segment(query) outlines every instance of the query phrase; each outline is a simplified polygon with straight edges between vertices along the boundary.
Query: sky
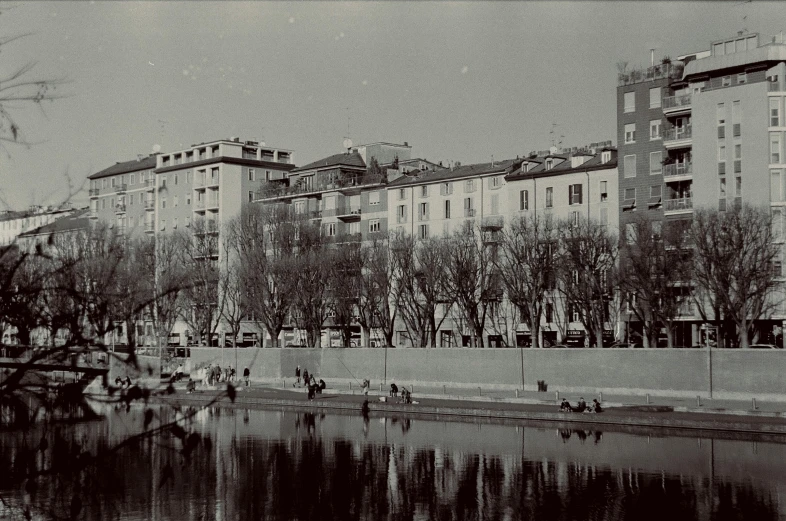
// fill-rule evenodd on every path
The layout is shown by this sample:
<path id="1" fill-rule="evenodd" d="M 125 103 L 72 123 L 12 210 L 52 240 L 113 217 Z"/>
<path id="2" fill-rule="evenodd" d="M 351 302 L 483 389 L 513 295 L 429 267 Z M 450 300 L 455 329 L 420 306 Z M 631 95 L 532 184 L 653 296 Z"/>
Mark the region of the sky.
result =
<path id="1" fill-rule="evenodd" d="M 786 30 L 786 3 L 754 1 L 694 2 L 470 2 L 141 2 L 5 2 L 0 15 L 0 37 L 30 34 L 0 49 L 0 81 L 17 66 L 33 61 L 37 77 L 68 79 L 56 91 L 64 97 L 41 107 L 14 107 L 14 115 L 32 147 L 9 145 L 0 154 L 0 208 L 23 209 L 32 204 L 56 204 L 81 187 L 87 176 L 120 161 L 151 153 L 157 143 L 163 152 L 234 136 L 292 150 L 298 166 L 341 151 L 345 136 L 357 144 L 376 142 L 410 143 L 413 157 L 466 164 L 506 159 L 548 148 L 554 141 L 568 147 L 615 139 L 617 62 L 648 66 L 652 47 L 657 59 L 708 49 L 712 40 L 731 37 L 741 30 L 770 35 Z M 72 200 L 75 204 L 87 205 L 86 185 Z"/>

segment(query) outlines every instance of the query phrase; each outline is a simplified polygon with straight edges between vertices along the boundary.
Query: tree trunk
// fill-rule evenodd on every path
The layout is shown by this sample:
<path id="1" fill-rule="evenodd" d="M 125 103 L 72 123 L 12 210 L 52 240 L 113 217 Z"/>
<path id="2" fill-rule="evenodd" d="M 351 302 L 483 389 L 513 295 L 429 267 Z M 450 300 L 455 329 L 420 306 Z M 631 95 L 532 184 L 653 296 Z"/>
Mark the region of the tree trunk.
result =
<path id="1" fill-rule="evenodd" d="M 743 315 L 740 322 L 739 327 L 740 348 L 744 349 L 748 349 L 749 347 L 748 331 L 747 326 L 747 317 L 744 315 L 745 311 L 743 311 Z"/>

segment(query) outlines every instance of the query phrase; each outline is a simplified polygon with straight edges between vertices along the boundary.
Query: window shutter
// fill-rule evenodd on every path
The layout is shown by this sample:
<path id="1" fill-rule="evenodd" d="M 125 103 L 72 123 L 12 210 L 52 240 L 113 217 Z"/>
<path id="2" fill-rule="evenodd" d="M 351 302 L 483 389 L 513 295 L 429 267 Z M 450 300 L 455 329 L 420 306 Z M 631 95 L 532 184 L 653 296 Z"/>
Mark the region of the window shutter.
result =
<path id="1" fill-rule="evenodd" d="M 577 194 L 577 202 L 578 204 L 582 204 L 582 193 L 583 185 L 579 184 L 578 185 L 574 185 L 576 186 Z"/>

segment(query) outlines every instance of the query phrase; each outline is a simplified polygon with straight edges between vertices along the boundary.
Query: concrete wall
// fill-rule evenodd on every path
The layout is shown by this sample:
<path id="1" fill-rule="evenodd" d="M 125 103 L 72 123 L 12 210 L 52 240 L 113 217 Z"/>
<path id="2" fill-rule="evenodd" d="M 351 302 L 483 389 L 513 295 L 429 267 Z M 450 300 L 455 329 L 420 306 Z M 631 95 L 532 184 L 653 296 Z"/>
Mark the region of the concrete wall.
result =
<path id="1" fill-rule="evenodd" d="M 447 385 L 455 387 L 481 387 L 489 389 L 521 389 L 521 357 L 523 353 L 525 389 L 536 390 L 538 380 L 545 380 L 550 391 L 596 391 L 690 397 L 710 395 L 710 384 L 715 399 L 737 399 L 786 400 L 786 352 L 779 350 L 713 350 L 711 354 L 707 349 L 523 349 L 348 349 L 339 348 L 319 349 L 295 348 L 272 349 L 237 349 L 237 366 L 241 375 L 244 367 L 250 367 L 252 379 L 279 383 L 283 377 L 292 382 L 297 364 L 324 379 L 332 386 L 342 386 L 369 378 L 374 388 L 385 378 L 385 358 L 387 350 L 387 380 L 406 385 Z M 193 348 L 189 369 L 194 370 L 209 363 L 235 366 L 235 351 L 231 349 Z M 712 383 L 710 379 L 710 362 L 712 366 Z"/>

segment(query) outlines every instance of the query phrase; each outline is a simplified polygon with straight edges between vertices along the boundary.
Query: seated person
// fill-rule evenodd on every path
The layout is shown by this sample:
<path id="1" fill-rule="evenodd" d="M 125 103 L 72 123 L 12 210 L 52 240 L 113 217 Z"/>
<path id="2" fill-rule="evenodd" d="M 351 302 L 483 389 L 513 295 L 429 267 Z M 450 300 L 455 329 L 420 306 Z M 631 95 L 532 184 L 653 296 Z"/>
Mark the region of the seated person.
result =
<path id="1" fill-rule="evenodd" d="M 560 412 L 565 412 L 563 411 L 571 412 L 572 408 L 570 404 L 567 400 L 563 398 L 563 399 L 560 406 Z"/>
<path id="2" fill-rule="evenodd" d="M 320 379 L 318 384 L 317 387 L 316 391 L 318 394 L 322 394 L 322 392 L 326 387 L 326 385 L 323 379 Z"/>
<path id="3" fill-rule="evenodd" d="M 597 399 L 593 399 L 592 406 L 591 405 L 592 412 L 596 413 L 600 413 L 604 411 L 603 410 L 600 403 Z"/>
<path id="4" fill-rule="evenodd" d="M 583 412 L 587 409 L 587 405 L 583 397 L 582 396 L 579 400 L 577 407 L 572 410 L 575 412 Z"/>
<path id="5" fill-rule="evenodd" d="M 401 391 L 401 395 L 404 403 L 407 404 L 411 404 L 412 402 L 411 392 L 409 391 L 404 387 L 403 387 Z"/>
<path id="6" fill-rule="evenodd" d="M 196 385 L 194 381 L 190 378 L 189 379 L 186 389 L 189 394 L 194 392 L 196 387 Z"/>
<path id="7" fill-rule="evenodd" d="M 315 385 L 309 384 L 307 385 L 308 393 L 308 398 L 309 400 L 314 399 L 316 392 L 317 386 Z"/>
<path id="8" fill-rule="evenodd" d="M 116 377 L 115 381 L 115 385 L 118 387 L 120 387 L 123 385 L 123 381 L 120 377 Z"/>
<path id="9" fill-rule="evenodd" d="M 396 384 L 394 383 L 392 383 L 390 387 L 390 396 L 393 397 L 397 397 L 398 393 L 398 388 Z"/>

